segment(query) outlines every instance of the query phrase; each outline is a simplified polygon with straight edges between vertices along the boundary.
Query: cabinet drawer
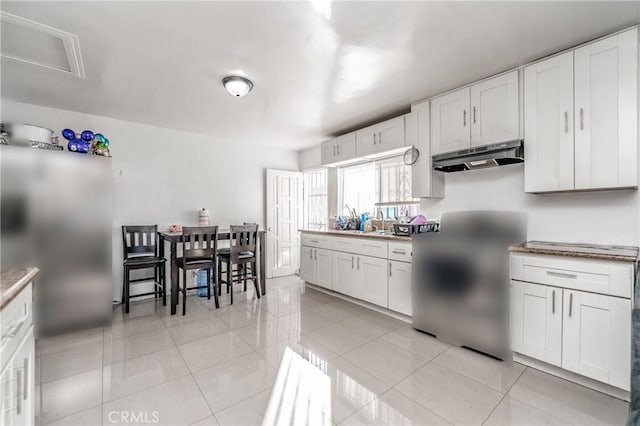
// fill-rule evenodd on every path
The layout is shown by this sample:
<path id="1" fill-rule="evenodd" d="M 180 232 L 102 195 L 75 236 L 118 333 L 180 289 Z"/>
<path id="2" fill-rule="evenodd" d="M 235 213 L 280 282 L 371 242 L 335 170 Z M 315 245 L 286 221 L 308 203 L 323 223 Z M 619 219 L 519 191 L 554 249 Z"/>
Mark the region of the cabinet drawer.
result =
<path id="1" fill-rule="evenodd" d="M 411 262 L 412 258 L 412 243 L 390 242 L 388 244 L 388 259 L 395 260 L 405 262 Z"/>
<path id="2" fill-rule="evenodd" d="M 572 259 L 550 256 L 528 255 L 512 255 L 511 266 L 511 277 L 518 280 L 543 284 L 596 293 L 621 297 L 630 298 L 632 293 L 634 267 L 632 263 L 615 262 L 595 260 Z"/>
<path id="3" fill-rule="evenodd" d="M 307 234 L 303 233 L 301 239 L 301 245 L 311 247 L 330 249 L 332 248 L 332 238 L 327 236 L 318 235 L 312 234 Z"/>
<path id="4" fill-rule="evenodd" d="M 1 320 L 0 357 L 2 361 L 0 370 L 4 368 L 6 364 L 30 329 L 32 324 L 32 285 L 30 282 L 16 297 L 16 298 L 3 308 L 0 314 Z"/>
<path id="5" fill-rule="evenodd" d="M 382 241 L 373 239 L 362 239 L 359 243 L 357 253 L 365 256 L 369 256 L 383 258 L 387 257 L 388 248 L 388 244 L 386 241 Z"/>
<path id="6" fill-rule="evenodd" d="M 359 241 L 355 238 L 344 238 L 338 237 L 340 238 L 334 238 L 332 242 L 332 246 L 333 250 L 350 253 L 359 253 Z"/>

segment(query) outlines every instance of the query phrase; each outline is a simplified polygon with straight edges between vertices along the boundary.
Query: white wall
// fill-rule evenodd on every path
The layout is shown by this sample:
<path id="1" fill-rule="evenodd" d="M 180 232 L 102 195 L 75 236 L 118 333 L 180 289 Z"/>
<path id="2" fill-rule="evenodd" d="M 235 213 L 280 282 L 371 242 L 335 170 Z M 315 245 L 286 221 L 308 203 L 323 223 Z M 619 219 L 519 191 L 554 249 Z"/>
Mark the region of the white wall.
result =
<path id="1" fill-rule="evenodd" d="M 576 242 L 631 245 L 638 245 L 640 209 L 640 197 L 637 190 L 625 190 L 537 195 L 524 193 L 524 169 L 522 164 L 480 170 L 445 174 L 445 196 L 442 200 L 426 199 L 421 200 L 421 208 L 426 217 L 437 217 L 447 211 L 483 209 L 509 210 L 526 212 L 529 220 L 528 229 L 528 239 L 567 242 Z"/>
<path id="2" fill-rule="evenodd" d="M 103 133 L 111 142 L 113 181 L 113 243 L 114 299 L 120 299 L 122 250 L 120 225 L 125 224 L 157 224 L 162 227 L 171 224 L 197 224 L 197 211 L 204 207 L 210 211 L 212 223 L 225 227 L 233 223 L 252 222 L 265 223 L 265 168 L 298 170 L 298 152 L 265 148 L 258 143 L 253 146 L 243 146 L 229 140 L 223 140 L 196 134 L 103 117 L 2 100 L 2 122 L 21 122 L 37 124 L 53 129 L 57 136 L 65 126 L 78 131 L 88 129 Z"/>
<path id="3" fill-rule="evenodd" d="M 321 166 L 321 145 L 317 145 L 303 150 L 298 151 L 299 161 L 299 169 L 302 170 L 316 168 Z"/>

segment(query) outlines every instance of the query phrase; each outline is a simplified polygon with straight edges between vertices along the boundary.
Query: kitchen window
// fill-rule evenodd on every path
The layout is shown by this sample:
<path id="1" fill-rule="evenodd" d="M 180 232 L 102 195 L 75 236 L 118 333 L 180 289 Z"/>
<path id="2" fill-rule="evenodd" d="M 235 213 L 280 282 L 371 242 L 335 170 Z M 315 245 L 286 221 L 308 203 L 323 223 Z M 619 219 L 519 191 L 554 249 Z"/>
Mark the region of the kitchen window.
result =
<path id="1" fill-rule="evenodd" d="M 318 170 L 306 171 L 303 174 L 303 193 L 304 215 L 304 229 L 309 230 L 325 230 L 327 226 L 328 214 L 328 210 L 327 169 L 316 169 Z"/>
<path id="2" fill-rule="evenodd" d="M 418 213 L 419 200 L 411 197 L 411 167 L 404 164 L 402 155 L 388 158 L 351 166 L 339 168 L 339 214 L 347 214 L 347 208 L 355 209 L 358 214 L 367 212 L 371 217 L 380 209 L 387 219 L 402 215 L 412 216 Z"/>

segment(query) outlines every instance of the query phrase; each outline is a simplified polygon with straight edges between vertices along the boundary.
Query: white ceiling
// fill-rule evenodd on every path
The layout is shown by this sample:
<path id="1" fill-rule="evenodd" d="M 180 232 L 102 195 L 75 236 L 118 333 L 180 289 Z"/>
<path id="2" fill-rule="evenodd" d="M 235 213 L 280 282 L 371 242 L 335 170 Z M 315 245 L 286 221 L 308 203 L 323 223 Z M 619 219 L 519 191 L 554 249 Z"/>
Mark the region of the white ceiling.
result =
<path id="1" fill-rule="evenodd" d="M 2 10 L 79 35 L 86 80 L 2 59 L 2 94 L 14 100 L 206 134 L 233 142 L 247 142 L 297 150 L 377 119 L 408 110 L 410 103 L 639 22 L 639 2 L 331 2 L 329 19 L 327 4 L 314 1 L 286 2 L 22 2 L 1 1 Z M 244 74 L 255 82 L 254 91 L 241 100 L 229 96 L 221 86 L 220 79 L 230 73 Z"/>

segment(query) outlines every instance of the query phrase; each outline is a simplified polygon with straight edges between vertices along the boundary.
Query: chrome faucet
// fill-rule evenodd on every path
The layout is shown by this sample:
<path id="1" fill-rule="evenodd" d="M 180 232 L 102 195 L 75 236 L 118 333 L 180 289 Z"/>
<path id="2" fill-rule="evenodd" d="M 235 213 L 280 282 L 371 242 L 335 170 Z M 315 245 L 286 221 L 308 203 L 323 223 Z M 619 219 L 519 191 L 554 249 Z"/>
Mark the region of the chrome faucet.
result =
<path id="1" fill-rule="evenodd" d="M 384 232 L 386 231 L 385 226 L 385 218 L 381 208 L 379 208 L 376 214 L 376 219 L 381 219 L 382 223 L 382 232 Z"/>

